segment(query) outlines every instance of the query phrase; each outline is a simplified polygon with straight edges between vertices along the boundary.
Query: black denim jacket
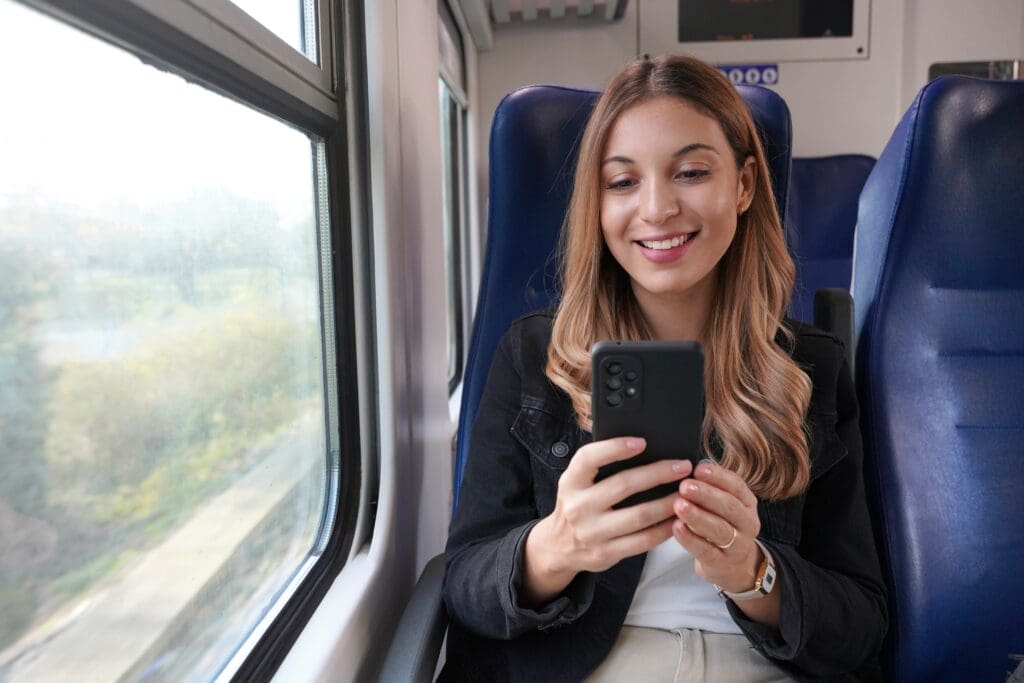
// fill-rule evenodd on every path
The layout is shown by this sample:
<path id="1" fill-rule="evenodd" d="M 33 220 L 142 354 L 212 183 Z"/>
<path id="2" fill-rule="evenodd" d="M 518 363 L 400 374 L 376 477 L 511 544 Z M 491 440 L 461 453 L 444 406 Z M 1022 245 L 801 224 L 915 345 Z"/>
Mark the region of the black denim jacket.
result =
<path id="1" fill-rule="evenodd" d="M 513 323 L 498 347 L 472 432 L 470 451 L 446 550 L 445 602 L 452 621 L 448 633 L 447 661 L 440 680 L 517 681 L 575 681 L 584 679 L 607 656 L 623 623 L 641 575 L 645 555 L 628 558 L 602 573 L 581 572 L 560 596 L 540 609 L 523 608 L 519 601 L 525 539 L 531 527 L 554 509 L 558 479 L 576 450 L 592 438 L 578 427 L 567 395 L 549 382 L 544 373 L 552 321 L 550 311 L 528 315 Z M 781 502 L 760 502 L 761 539 L 775 559 L 782 599 L 779 629 L 752 622 L 730 601 L 728 611 L 752 645 L 790 675 L 802 680 L 863 680 L 880 678 L 877 658 L 887 626 L 885 594 L 864 495 L 857 403 L 842 344 L 837 338 L 797 322 L 786 321 L 797 337 L 792 357 L 812 377 L 813 391 L 807 420 L 811 443 L 811 483 L 806 493 Z"/>

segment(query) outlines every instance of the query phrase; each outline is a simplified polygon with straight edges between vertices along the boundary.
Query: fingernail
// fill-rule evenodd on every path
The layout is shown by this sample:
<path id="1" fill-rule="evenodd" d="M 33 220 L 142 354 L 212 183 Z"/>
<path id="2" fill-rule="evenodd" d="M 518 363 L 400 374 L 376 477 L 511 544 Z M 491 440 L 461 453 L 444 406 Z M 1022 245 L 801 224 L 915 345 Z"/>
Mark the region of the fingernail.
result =
<path id="1" fill-rule="evenodd" d="M 700 460 L 698 464 L 714 464 L 714 462 L 712 459 L 705 457 Z"/>
<path id="2" fill-rule="evenodd" d="M 645 444 L 645 440 L 641 438 L 630 438 L 626 440 L 626 444 L 627 448 L 632 449 L 638 449 L 643 448 Z"/>
<path id="3" fill-rule="evenodd" d="M 681 472 L 685 471 L 689 469 L 688 465 L 689 461 L 687 460 L 677 460 L 672 465 L 672 470 L 676 472 Z"/>

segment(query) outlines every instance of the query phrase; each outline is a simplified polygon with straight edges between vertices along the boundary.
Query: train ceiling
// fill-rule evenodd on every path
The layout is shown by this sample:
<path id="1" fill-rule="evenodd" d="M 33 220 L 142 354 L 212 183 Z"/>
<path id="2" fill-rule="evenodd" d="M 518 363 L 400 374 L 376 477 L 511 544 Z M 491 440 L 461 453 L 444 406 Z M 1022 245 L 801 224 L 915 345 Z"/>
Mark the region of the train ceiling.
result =
<path id="1" fill-rule="evenodd" d="M 543 24 L 562 22 L 602 24 L 620 19 L 624 14 L 629 0 L 457 0 L 477 49 L 481 51 L 489 50 L 493 45 L 493 30 L 508 26 L 534 23 Z"/>

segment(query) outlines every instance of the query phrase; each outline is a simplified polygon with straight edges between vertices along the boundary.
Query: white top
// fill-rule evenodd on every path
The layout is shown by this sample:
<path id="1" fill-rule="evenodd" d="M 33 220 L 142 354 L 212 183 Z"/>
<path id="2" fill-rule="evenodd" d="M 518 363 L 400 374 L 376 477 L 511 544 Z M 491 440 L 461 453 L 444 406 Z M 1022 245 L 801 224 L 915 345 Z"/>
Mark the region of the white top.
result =
<path id="1" fill-rule="evenodd" d="M 696 574 L 692 555 L 676 541 L 674 537 L 666 540 L 648 553 L 636 592 L 623 625 L 665 629 L 687 628 L 725 634 L 742 634 L 740 630 L 729 614 L 724 600 L 718 596 L 712 584 L 705 581 Z"/>

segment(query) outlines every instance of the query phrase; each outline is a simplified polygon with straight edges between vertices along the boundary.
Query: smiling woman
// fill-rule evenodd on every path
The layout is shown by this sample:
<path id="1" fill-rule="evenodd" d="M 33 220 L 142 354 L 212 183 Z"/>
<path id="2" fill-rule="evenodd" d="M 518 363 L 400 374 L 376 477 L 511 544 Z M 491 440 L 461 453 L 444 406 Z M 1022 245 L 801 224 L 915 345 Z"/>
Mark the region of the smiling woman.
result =
<path id="1" fill-rule="evenodd" d="M 668 57 L 634 61 L 618 74 L 598 100 L 582 138 L 562 257 L 564 292 L 556 311 L 538 312 L 514 322 L 499 346 L 479 409 L 447 551 L 446 604 L 452 617 L 443 680 L 788 680 L 790 676 L 835 677 L 854 672 L 861 678 L 877 677 L 877 655 L 885 629 L 884 593 L 864 499 L 856 406 L 841 344 L 828 335 L 784 318 L 795 271 L 785 248 L 761 142 L 742 98 L 717 70 L 693 58 Z M 705 350 L 704 462 L 669 460 L 637 465 L 595 482 L 599 468 L 643 453 L 646 441 L 635 436 L 592 441 L 590 348 L 603 340 L 700 340 Z M 623 509 L 617 504 L 635 493 L 678 481 L 672 494 Z M 535 444 L 537 434 L 561 436 L 565 454 L 552 458 Z M 859 639 L 836 648 L 852 624 Z"/>
<path id="2" fill-rule="evenodd" d="M 584 134 L 576 184 L 570 207 L 564 259 L 566 289 L 553 328 L 547 375 L 570 396 L 581 425 L 589 426 L 589 347 L 597 339 L 699 339 L 706 344 L 708 409 L 704 429 L 704 447 L 710 451 L 712 432 L 723 442 L 724 464 L 750 478 L 755 492 L 772 497 L 797 494 L 808 482 L 807 441 L 801 426 L 810 392 L 809 380 L 774 341 L 792 289 L 794 268 L 785 246 L 760 139 L 741 97 L 722 75 L 699 60 L 677 57 L 636 61 L 617 75 L 599 102 Z M 688 233 L 694 236 L 664 256 L 638 243 Z M 734 387 L 738 377 L 757 378 L 743 388 Z M 781 456 L 772 462 L 772 450 Z"/>
<path id="3" fill-rule="evenodd" d="M 624 112 L 611 129 L 602 166 L 601 224 L 604 240 L 615 259 L 630 276 L 634 294 L 642 308 L 696 306 L 707 312 L 713 298 L 719 261 L 734 239 L 738 216 L 744 212 L 753 194 L 754 157 L 736 160 L 718 123 L 679 98 L 660 97 L 639 104 Z M 682 338 L 699 338 L 701 330 L 693 328 L 692 322 L 705 316 L 666 316 L 666 322 L 690 323 L 690 329 L 677 330 Z M 658 336 L 670 336 L 667 328 Z"/>

